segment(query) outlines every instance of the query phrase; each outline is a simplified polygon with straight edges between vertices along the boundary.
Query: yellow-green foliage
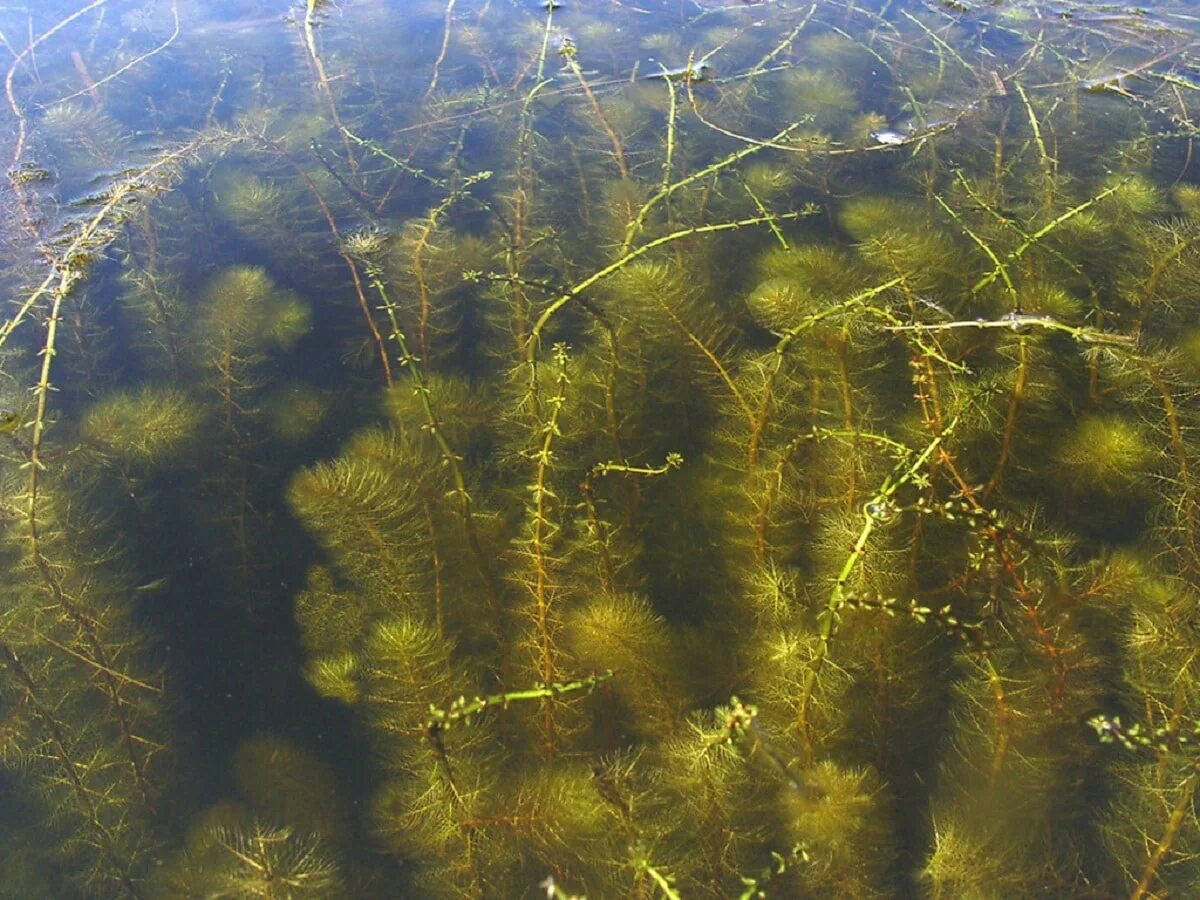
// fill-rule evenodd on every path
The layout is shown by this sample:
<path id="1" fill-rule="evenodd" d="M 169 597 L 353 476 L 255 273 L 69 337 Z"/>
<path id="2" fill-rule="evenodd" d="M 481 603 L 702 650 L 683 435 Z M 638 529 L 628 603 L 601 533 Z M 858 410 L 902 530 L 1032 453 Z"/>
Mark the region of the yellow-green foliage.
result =
<path id="1" fill-rule="evenodd" d="M 210 180 L 215 213 L 243 239 L 267 255 L 272 263 L 282 271 L 296 271 L 302 266 L 312 269 L 314 263 L 317 228 L 324 225 L 317 217 L 321 216 L 315 205 L 306 208 L 301 202 L 306 185 L 292 174 L 264 175 L 236 162 L 227 162 L 218 167 Z M 327 181 L 327 175 L 322 171 L 314 176 L 317 181 Z"/>
<path id="2" fill-rule="evenodd" d="M 816 294 L 830 301 L 842 300 L 859 291 L 868 284 L 868 274 L 861 262 L 840 248 L 819 244 L 806 244 L 791 249 L 787 254 L 772 255 L 782 274 L 790 274 Z"/>
<path id="3" fill-rule="evenodd" d="M 382 732 L 403 736 L 417 736 L 430 705 L 443 703 L 452 698 L 456 687 L 451 670 L 450 648 L 433 628 L 412 617 L 385 619 L 374 625 L 363 643 L 361 654 L 362 700 L 372 721 Z"/>
<path id="4" fill-rule="evenodd" d="M 1097 747 L 1075 724 L 1059 715 L 1060 703 L 1069 708 L 1085 708 L 1098 702 L 1096 687 L 1087 675 L 1092 663 L 1066 631 L 1033 644 L 1045 652 L 1048 645 L 1062 660 L 1062 669 L 1044 672 L 1018 660 L 1002 659 L 1005 669 L 1029 687 L 1025 692 L 1012 691 L 976 658 L 957 687 L 958 698 L 952 709 L 956 722 L 956 751 L 949 777 L 934 795 L 933 820 L 940 831 L 956 839 L 943 846 L 935 845 L 925 876 L 942 885 L 942 891 L 968 877 L 958 868 L 967 854 L 1024 860 L 1019 872 L 1003 873 L 1001 883 L 1020 884 L 1019 893 L 1056 889 L 1055 884 L 1072 877 L 1072 845 L 1054 839 L 1061 829 L 1073 830 L 1072 817 L 1080 811 L 1060 805 L 1060 785 L 1084 772 Z"/>
<path id="5" fill-rule="evenodd" d="M 52 105 L 45 113 L 41 125 L 52 139 L 54 156 L 65 169 L 89 169 L 97 165 L 112 166 L 120 159 L 129 142 L 119 123 L 96 106 L 78 99 Z"/>
<path id="6" fill-rule="evenodd" d="M 525 822 L 516 829 L 517 850 L 524 857 L 535 859 L 544 867 L 570 872 L 590 887 L 604 873 L 604 866 L 620 862 L 620 858 L 610 859 L 612 839 L 619 835 L 620 813 L 608 802 L 596 783 L 597 775 L 588 765 L 565 764 L 552 767 L 536 767 L 523 772 L 519 784 L 508 784 L 503 803 Z M 601 880 L 598 886 L 616 887 Z"/>
<path id="7" fill-rule="evenodd" d="M 6 510 L 15 511 L 14 498 L 21 492 L 24 517 L 7 516 L 0 526 L 0 558 L 7 574 L 0 587 L 0 605 L 6 611 L 0 623 L 0 759 L 5 778 L 14 778 L 13 808 L 21 813 L 17 824 L 58 847 L 50 883 L 70 895 L 129 896 L 150 855 L 159 851 L 159 840 L 151 827 L 154 798 L 163 786 L 166 730 L 160 707 L 161 677 L 148 656 L 148 629 L 134 617 L 130 597 L 136 595 L 128 562 L 129 546 L 110 525 L 108 508 L 98 510 L 82 487 L 94 474 L 83 468 L 71 479 L 41 478 L 36 502 L 29 502 L 29 478 L 7 458 L 0 462 L 0 488 Z"/>
<path id="8" fill-rule="evenodd" d="M 152 884 L 154 897 L 199 896 L 218 898 L 260 898 L 267 900 L 282 898 L 332 898 L 343 896 L 345 889 L 335 857 L 319 837 L 263 823 L 237 807 L 219 806 L 206 812 L 191 830 L 184 852 L 156 876 Z"/>
<path id="9" fill-rule="evenodd" d="M 313 654 L 323 654 L 346 649 L 358 638 L 362 631 L 366 615 L 366 598 L 356 591 L 337 589 L 332 573 L 327 567 L 315 566 L 308 571 L 306 587 L 296 595 L 294 613 L 304 647 Z"/>
<path id="10" fill-rule="evenodd" d="M 809 120 L 814 127 L 823 131 L 835 132 L 846 123 L 858 106 L 858 102 L 849 84 L 834 72 L 808 68 L 798 68 L 789 72 L 782 82 L 783 106 L 782 115 L 790 121 Z"/>
<path id="11" fill-rule="evenodd" d="M 747 165 L 742 175 L 743 184 L 750 193 L 765 205 L 773 205 L 784 198 L 795 186 L 795 176 L 789 169 L 781 165 L 764 162 L 757 162 Z"/>
<path id="12" fill-rule="evenodd" d="M 711 713 L 694 715 L 678 734 L 666 741 L 656 753 L 665 805 L 664 820 L 649 826 L 662 834 L 665 824 L 669 829 L 657 849 L 660 854 L 667 852 L 675 859 L 675 867 L 682 889 L 688 893 L 723 893 L 749 865 L 751 848 L 775 831 L 766 811 L 773 806 L 777 780 L 748 766 L 738 747 L 729 738 L 724 719 L 726 707 Z"/>
<path id="13" fill-rule="evenodd" d="M 0 332 L 0 786 L 7 893 L 28 896 L 297 897 L 966 897 L 1189 896 L 1196 891 L 1199 549 L 1200 198 L 1191 146 L 1198 107 L 1182 55 L 1129 15 L 1042 17 L 1010 4 L 978 14 L 959 6 L 681 2 L 677 22 L 644 17 L 635 4 L 297 4 L 293 65 L 277 77 L 243 53 L 215 63 L 133 20 L 37 21 L 11 82 L 18 143 L 0 272 L 9 309 Z M 172 739 L 159 720 L 191 672 L 213 675 L 183 692 L 187 730 Z M 209 808 L 212 785 L 189 786 L 199 757 L 231 797 Z M 690 58 L 711 65 L 702 78 L 656 78 Z M 165 682 L 143 659 L 155 636 L 164 638 Z M 115 89 L 128 77 L 162 84 L 123 102 Z M 172 816 L 192 824 L 176 840 L 156 826 Z M 1175 15 L 1179 51 L 1197 23 Z M 180 38 L 233 33 L 220 20 Z M 197 78 L 157 78 L 176 64 Z M 148 138 L 133 154 L 123 132 Z"/>
<path id="14" fill-rule="evenodd" d="M 294 511 L 318 536 L 340 572 L 353 583 L 385 595 L 395 594 L 402 608 L 413 591 L 424 589 L 429 574 L 427 566 L 428 531 L 421 502 L 422 494 L 439 486 L 433 461 L 403 434 L 369 431 L 356 437 L 342 457 L 318 464 L 297 474 L 288 489 L 288 499 Z"/>
<path id="15" fill-rule="evenodd" d="M 227 364 L 231 359 L 244 361 L 273 350 L 289 350 L 310 328 L 309 312 L 305 303 L 294 293 L 279 289 L 264 268 L 237 266 L 225 270 L 207 284 L 200 299 L 201 312 L 197 324 L 197 335 L 203 360 L 213 365 Z"/>
<path id="16" fill-rule="evenodd" d="M 444 226 L 435 210 L 429 216 L 411 219 L 387 245 L 380 261 L 384 279 L 390 285 L 412 353 L 428 363 L 452 356 L 460 347 L 461 336 L 475 313 L 470 302 L 479 288 L 463 277 L 468 273 L 493 269 L 494 248 L 485 241 L 471 234 L 459 234 Z"/>
<path id="17" fill-rule="evenodd" d="M 933 848 L 917 876 L 923 895 L 933 900 L 971 897 L 980 900 L 997 900 L 1018 895 L 1029 888 L 1019 850 L 1002 830 L 997 829 L 980 837 L 965 835 L 952 820 L 948 822 L 943 819 L 934 824 Z"/>
<path id="18" fill-rule="evenodd" d="M 248 172 L 231 171 L 226 173 L 215 187 L 215 194 L 221 201 L 220 209 L 233 223 L 248 227 L 260 227 L 279 215 L 282 196 L 282 192 L 272 181 Z"/>
<path id="19" fill-rule="evenodd" d="M 933 292 L 946 297 L 949 304 L 961 303 L 962 286 L 983 274 L 982 265 L 986 258 L 967 257 L 952 224 L 943 226 L 930 210 L 911 200 L 884 195 L 868 196 L 850 199 L 841 209 L 839 223 L 858 244 L 861 256 L 885 276 L 903 276 L 907 290 Z"/>
<path id="20" fill-rule="evenodd" d="M 785 250 L 775 248 L 756 259 L 756 268 L 764 278 L 749 294 L 747 303 L 756 321 L 778 333 L 802 327 L 825 340 L 842 328 L 847 320 L 860 311 L 852 309 L 843 314 L 831 315 L 831 307 L 852 297 L 870 283 L 868 271 L 859 260 L 839 249 L 815 244 L 809 244 Z M 810 333 L 803 337 L 810 339 L 814 336 Z"/>
<path id="21" fill-rule="evenodd" d="M 638 182 L 627 179 L 614 179 L 604 183 L 590 215 L 600 240 L 604 242 L 615 242 L 623 240 L 627 225 L 636 219 L 641 208 L 648 198 L 647 190 Z"/>
<path id="22" fill-rule="evenodd" d="M 279 299 L 267 313 L 263 334 L 269 345 L 284 351 L 291 350 L 302 337 L 307 334 L 311 326 L 310 309 L 291 294 Z"/>
<path id="23" fill-rule="evenodd" d="M 887 872 L 895 853 L 886 824 L 886 801 L 877 777 L 872 772 L 847 770 L 829 760 L 805 773 L 802 785 L 785 785 L 781 790 L 785 833 L 789 839 L 810 848 L 807 863 L 798 875 L 805 889 L 815 895 L 838 895 L 858 897 L 887 896 Z M 870 854 L 860 853 L 860 847 L 872 847 Z"/>
<path id="24" fill-rule="evenodd" d="M 644 598 L 626 595 L 612 597 L 603 595 L 590 599 L 567 615 L 564 630 L 564 642 L 578 671 L 602 671 L 610 667 L 623 674 L 607 689 L 633 714 L 633 725 L 640 733 L 651 735 L 667 733 L 678 723 L 682 710 L 683 690 L 677 679 L 676 650 L 664 619 L 656 615 Z"/>
<path id="25" fill-rule="evenodd" d="M 928 214 L 920 204 L 908 199 L 886 196 L 869 196 L 858 198 L 852 198 L 840 207 L 839 224 L 854 239 L 861 242 L 876 240 L 887 234 L 908 232 L 914 223 L 924 223 L 928 221 Z"/>
<path id="26" fill-rule="evenodd" d="M 1115 175 L 1106 180 L 1101 188 L 1116 188 L 1115 192 L 1101 202 L 1098 209 L 1104 216 L 1112 221 L 1118 221 L 1142 218 L 1160 212 L 1164 205 L 1164 200 L 1160 190 L 1150 179 L 1140 175 Z"/>
<path id="27" fill-rule="evenodd" d="M 1193 299 L 1200 288 L 1200 224 L 1190 219 L 1165 219 L 1141 220 L 1126 238 L 1126 244 L 1136 246 L 1136 251 L 1130 254 L 1123 247 L 1113 252 L 1115 259 L 1124 263 L 1118 275 L 1125 300 L 1138 309 L 1139 316 L 1149 319 L 1151 326 L 1166 332 L 1174 331 L 1180 324 L 1190 325 L 1195 304 Z"/>
<path id="28" fill-rule="evenodd" d="M 138 389 L 119 391 L 106 395 L 88 408 L 81 423 L 81 432 L 86 441 L 117 462 L 143 469 L 164 468 L 184 462 L 194 455 L 206 412 L 188 392 L 177 388 L 146 385 Z"/>
<path id="29" fill-rule="evenodd" d="M 285 823 L 289 826 L 327 838 L 340 838 L 345 825 L 345 809 L 341 800 L 339 785 L 332 770 L 289 740 L 275 735 L 261 734 L 241 741 L 234 753 L 232 763 L 233 776 L 239 791 L 259 819 L 266 822 Z"/>
<path id="30" fill-rule="evenodd" d="M 416 865 L 415 883 L 425 896 L 502 895 L 515 889 L 504 877 L 514 858 L 510 831 L 473 826 L 507 814 L 503 807 L 496 809 L 494 777 L 488 767 L 469 755 L 453 756 L 452 770 L 430 753 L 415 761 L 408 773 L 387 780 L 374 796 L 370 813 L 375 837 L 381 848 Z"/>
<path id="31" fill-rule="evenodd" d="M 312 658 L 305 668 L 305 676 L 315 691 L 321 696 L 348 704 L 355 704 L 361 696 L 357 677 L 358 667 L 358 656 L 350 650 Z"/>
<path id="32" fill-rule="evenodd" d="M 1055 283 L 1037 282 L 1023 286 L 1020 295 L 1021 309 L 1030 312 L 1048 315 L 1066 322 L 1080 322 L 1085 314 L 1083 302 L 1064 287 Z"/>
<path id="33" fill-rule="evenodd" d="M 706 351 L 719 357 L 731 334 L 731 325 L 725 312 L 703 302 L 694 279 L 689 279 L 687 271 L 667 262 L 653 261 L 637 261 L 625 267 L 605 284 L 613 312 L 630 321 L 634 329 L 632 340 L 652 342 L 655 355 L 669 354 L 682 356 L 697 370 L 707 376 L 714 374 Z"/>
<path id="34" fill-rule="evenodd" d="M 268 426 L 275 435 L 285 442 L 300 442 L 312 437 L 318 430 L 329 411 L 330 398 L 326 392 L 307 385 L 298 384 L 281 387 L 269 393 L 263 398 L 262 405 Z"/>
<path id="35" fill-rule="evenodd" d="M 181 336 L 187 316 L 185 293 L 181 284 L 181 278 L 175 273 L 131 268 L 122 273 L 123 288 L 120 299 L 124 313 L 132 323 L 132 339 L 145 365 L 157 372 L 177 374 L 183 352 Z M 187 209 L 174 200 L 174 195 L 166 195 L 155 208 L 180 214 Z M 155 240 L 162 240 L 156 233 Z"/>
<path id="36" fill-rule="evenodd" d="M 1157 456 L 1156 450 L 1138 424 L 1121 417 L 1106 414 L 1088 416 L 1081 419 L 1072 431 L 1059 442 L 1054 451 L 1053 458 L 1056 475 L 1069 483 L 1075 491 L 1096 492 L 1102 495 L 1129 495 L 1145 484 Z"/>
<path id="37" fill-rule="evenodd" d="M 1193 220 L 1200 220 L 1200 186 L 1188 183 L 1176 185 L 1173 192 L 1173 196 L 1178 206 L 1187 217 Z"/>
<path id="38" fill-rule="evenodd" d="M 657 84 L 640 84 L 629 91 L 604 97 L 600 103 L 600 107 L 606 121 L 620 139 L 648 128 L 655 113 L 665 108 L 667 104 L 666 90 Z M 602 127 L 595 124 L 595 113 L 589 106 L 578 106 L 577 110 L 586 127 L 597 129 L 597 139 L 604 140 L 607 136 Z"/>
<path id="39" fill-rule="evenodd" d="M 439 426 L 456 452 L 465 454 L 487 439 L 489 427 L 493 424 L 496 411 L 489 398 L 487 385 L 472 383 L 465 378 L 434 373 L 426 379 L 423 391 L 415 387 L 406 379 L 388 390 L 384 398 L 384 409 L 390 421 L 399 429 L 415 432 L 427 426 L 427 416 L 421 395 L 426 397 L 438 420 Z"/>
<path id="40" fill-rule="evenodd" d="M 221 863 L 222 850 L 213 839 L 218 831 L 239 828 L 251 821 L 251 815 L 244 805 L 231 801 L 222 801 L 205 808 L 192 818 L 184 831 L 182 846 L 172 857 L 165 859 L 150 881 L 149 896 L 164 898 L 202 894 L 211 889 Z"/>
<path id="41" fill-rule="evenodd" d="M 776 277 L 760 283 L 749 295 L 746 302 L 755 321 L 767 328 L 777 331 L 783 331 L 796 325 L 819 308 L 817 302 L 809 290 L 799 281 L 781 277 Z"/>
<path id="42" fill-rule="evenodd" d="M 813 35 L 804 42 L 806 56 L 814 61 L 827 71 L 835 71 L 850 85 L 865 84 L 869 78 L 875 76 L 871 69 L 879 63 L 863 45 L 844 34 L 827 32 Z"/>
<path id="43" fill-rule="evenodd" d="M 1124 754 L 1112 767 L 1107 785 L 1111 799 L 1104 810 L 1100 823 L 1105 850 L 1111 857 L 1114 877 L 1124 890 L 1134 891 L 1138 884 L 1153 885 L 1156 892 L 1186 891 L 1197 876 L 1194 853 L 1200 838 L 1194 817 L 1181 812 L 1192 807 L 1197 783 L 1193 759 L 1170 741 L 1154 742 L 1136 755 Z M 1193 587 L 1177 578 L 1166 576 L 1158 567 L 1131 553 L 1113 554 L 1101 570 L 1105 598 L 1110 602 L 1129 601 L 1130 615 L 1123 624 L 1122 651 L 1125 662 L 1125 704 L 1141 728 L 1173 730 L 1170 722 L 1196 720 L 1200 711 L 1194 637 L 1190 625 L 1200 604 Z M 1157 847 L 1170 839 L 1175 864 L 1164 867 L 1162 858 L 1146 853 L 1145 847 Z"/>
<path id="44" fill-rule="evenodd" d="M 678 54 L 683 50 L 679 35 L 669 32 L 652 32 L 643 36 L 640 42 L 641 48 L 652 54 Z"/>
<path id="45" fill-rule="evenodd" d="M 1125 653 L 1130 662 L 1127 684 L 1132 693 L 1129 701 L 1158 718 L 1168 719 L 1186 709 L 1190 715 L 1200 711 L 1200 663 L 1184 653 L 1192 640 L 1189 623 L 1200 608 L 1200 598 L 1193 587 L 1176 579 L 1166 577 L 1135 562 L 1125 581 L 1116 584 L 1131 600 L 1131 614 L 1124 637 Z"/>
<path id="46" fill-rule="evenodd" d="M 1197 781 L 1192 761 L 1165 754 L 1158 760 L 1127 760 L 1116 767 L 1113 780 L 1114 799 L 1105 817 L 1102 834 L 1106 847 L 1120 867 L 1119 877 L 1124 887 L 1131 892 L 1152 872 L 1152 882 L 1160 895 L 1186 894 L 1200 875 L 1195 855 L 1200 847 L 1200 831 L 1194 817 L 1178 811 L 1193 808 Z M 1174 830 L 1170 835 L 1172 853 L 1179 855 L 1175 865 L 1151 869 L 1145 847 L 1158 848 L 1164 839 L 1163 822 L 1174 824 Z"/>
<path id="47" fill-rule="evenodd" d="M 761 699 L 762 718 L 781 735 L 796 735 L 800 702 L 816 651 L 817 641 L 808 634 L 796 629 L 762 636 L 759 646 L 751 649 L 752 676 L 749 680 L 757 698 Z M 838 666 L 823 666 L 816 684 L 812 709 L 806 710 L 806 720 L 814 724 L 813 729 L 832 742 L 843 739 L 848 716 L 853 712 L 849 693 L 854 684 L 852 673 Z"/>

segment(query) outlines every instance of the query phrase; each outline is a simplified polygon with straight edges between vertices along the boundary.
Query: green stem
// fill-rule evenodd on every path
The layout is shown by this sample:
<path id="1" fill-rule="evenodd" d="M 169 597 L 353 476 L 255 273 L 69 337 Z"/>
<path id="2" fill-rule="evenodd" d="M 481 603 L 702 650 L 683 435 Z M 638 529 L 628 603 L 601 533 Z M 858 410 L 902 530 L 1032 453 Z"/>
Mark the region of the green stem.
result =
<path id="1" fill-rule="evenodd" d="M 807 714 L 808 708 L 840 617 L 840 611 L 847 600 L 846 587 L 851 576 L 865 554 L 867 544 L 880 520 L 876 511 L 890 506 L 894 496 L 902 487 L 919 479 L 922 469 L 957 424 L 957 417 L 939 434 L 934 438 L 910 464 L 901 466 L 886 478 L 874 495 L 862 508 L 863 523 L 856 541 L 837 576 L 824 609 L 819 615 L 818 643 L 803 682 L 798 707 L 798 723 L 805 746 L 809 745 Z"/>
<path id="2" fill-rule="evenodd" d="M 461 696 L 445 707 L 430 706 L 425 728 L 428 733 L 442 734 L 458 723 L 465 723 L 474 717 L 494 708 L 506 709 L 513 703 L 544 699 L 582 691 L 591 692 L 600 684 L 614 677 L 612 669 L 604 672 L 591 675 L 571 681 L 544 685 L 536 685 L 532 688 L 489 695 L 468 700 Z"/>
<path id="3" fill-rule="evenodd" d="M 367 277 L 379 294 L 392 329 L 391 337 L 400 348 L 399 363 L 408 371 L 426 418 L 426 427 L 438 446 L 443 462 L 450 471 L 459 508 L 469 546 L 487 590 L 492 612 L 499 618 L 501 611 L 501 596 L 499 587 L 484 554 L 474 519 L 472 501 L 460 463 L 460 458 L 449 445 L 430 399 L 430 391 L 418 361 L 409 350 L 406 336 L 399 323 L 396 307 L 382 282 L 382 273 L 376 264 L 367 264 Z"/>

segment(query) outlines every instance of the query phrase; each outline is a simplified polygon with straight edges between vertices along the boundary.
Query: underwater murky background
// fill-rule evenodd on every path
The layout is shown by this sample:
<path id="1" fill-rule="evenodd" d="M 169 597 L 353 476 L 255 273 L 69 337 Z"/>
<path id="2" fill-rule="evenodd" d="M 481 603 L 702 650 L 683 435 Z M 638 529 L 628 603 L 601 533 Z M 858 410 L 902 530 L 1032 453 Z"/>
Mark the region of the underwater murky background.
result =
<path id="1" fill-rule="evenodd" d="M 1200 444 L 1200 131 L 1200 13 L 1190 4 L 784 0 L 33 0 L 0 5 L 4 225 L 0 240 L 0 897 L 1183 897 L 1200 884 Z"/>

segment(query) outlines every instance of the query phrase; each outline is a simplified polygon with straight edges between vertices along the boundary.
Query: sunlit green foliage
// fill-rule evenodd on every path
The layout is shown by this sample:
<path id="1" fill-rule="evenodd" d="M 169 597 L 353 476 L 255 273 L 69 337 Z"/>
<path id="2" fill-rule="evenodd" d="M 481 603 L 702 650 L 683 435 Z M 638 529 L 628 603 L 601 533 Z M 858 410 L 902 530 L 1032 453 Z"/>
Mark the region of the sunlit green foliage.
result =
<path id="1" fill-rule="evenodd" d="M 326 2 L 297 3 L 286 29 L 253 2 L 231 4 L 227 19 L 189 2 L 0 13 L 13 122 L 0 276 L 10 302 L 0 327 L 0 836 L 6 892 L 21 896 L 848 897 L 1186 896 L 1196 883 L 1200 678 L 1195 661 L 1200 565 L 1200 191 L 1194 154 L 1193 18 L 1181 13 L 1036 4 L 630 3 Z"/>
<path id="2" fill-rule="evenodd" d="M 83 439 L 118 461 L 139 468 L 156 468 L 177 464 L 195 449 L 204 412 L 187 393 L 179 389 L 145 387 L 136 391 L 122 391 L 104 398 L 89 409 L 82 423 Z"/>

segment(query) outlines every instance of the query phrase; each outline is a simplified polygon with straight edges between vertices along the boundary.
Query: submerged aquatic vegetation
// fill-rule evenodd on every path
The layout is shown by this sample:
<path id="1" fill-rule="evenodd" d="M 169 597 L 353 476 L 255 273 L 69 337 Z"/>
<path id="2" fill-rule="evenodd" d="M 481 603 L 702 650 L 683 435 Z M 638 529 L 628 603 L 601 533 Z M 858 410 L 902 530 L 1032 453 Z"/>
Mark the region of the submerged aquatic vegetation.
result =
<path id="1" fill-rule="evenodd" d="M 194 453 L 203 419 L 203 410 L 184 390 L 168 387 L 144 387 L 136 391 L 119 391 L 105 397 L 89 408 L 82 421 L 83 439 L 92 443 L 104 454 L 131 466 L 152 468 L 176 465 L 190 453 Z"/>
<path id="2" fill-rule="evenodd" d="M 13 125 L 0 277 L 10 298 L 0 332 L 0 772 L 6 798 L 0 840 L 23 896 L 1027 896 L 1169 896 L 1194 886 L 1200 683 L 1194 660 L 1200 545 L 1199 175 L 1194 153 L 1193 19 L 1170 8 L 1088 18 L 1085 29 L 1043 4 L 951 5 L 800 3 L 501 4 L 474 2 L 298 4 L 289 23 L 245 1 L 220 18 L 192 3 L 145 3 L 142 18 L 63 1 L 0 17 L 14 50 L 5 93 Z M 252 33 L 267 59 L 222 52 Z M 1108 78 L 1090 59 L 1127 60 Z"/>

